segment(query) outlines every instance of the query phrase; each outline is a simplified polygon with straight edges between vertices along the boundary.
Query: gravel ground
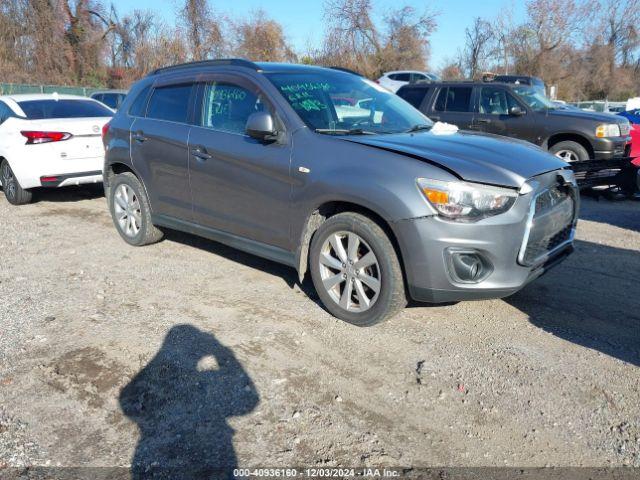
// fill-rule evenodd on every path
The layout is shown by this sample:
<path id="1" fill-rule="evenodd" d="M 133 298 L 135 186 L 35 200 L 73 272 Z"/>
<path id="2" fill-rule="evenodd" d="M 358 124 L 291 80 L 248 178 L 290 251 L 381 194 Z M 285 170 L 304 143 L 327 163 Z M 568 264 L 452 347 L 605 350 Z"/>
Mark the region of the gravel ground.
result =
<path id="1" fill-rule="evenodd" d="M 335 320 L 320 307 L 308 280 L 299 287 L 294 270 L 188 235 L 170 233 L 165 241 L 145 248 L 128 247 L 116 233 L 101 195 L 93 188 L 41 193 L 38 203 L 17 208 L 0 199 L 0 465 L 123 466 L 206 464 L 253 466 L 435 466 L 599 466 L 640 465 L 640 284 L 640 203 L 585 200 L 573 257 L 510 299 L 439 306 L 413 305 L 388 323 L 363 330 Z"/>

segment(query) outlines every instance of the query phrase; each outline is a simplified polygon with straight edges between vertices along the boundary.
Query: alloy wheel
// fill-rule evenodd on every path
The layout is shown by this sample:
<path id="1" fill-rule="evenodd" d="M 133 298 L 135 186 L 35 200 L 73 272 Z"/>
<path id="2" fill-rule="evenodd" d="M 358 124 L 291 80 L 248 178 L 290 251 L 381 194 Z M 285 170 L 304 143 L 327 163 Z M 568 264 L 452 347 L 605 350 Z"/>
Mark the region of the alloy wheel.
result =
<path id="1" fill-rule="evenodd" d="M 578 156 L 574 151 L 570 150 L 560 150 L 554 154 L 556 155 L 556 156 L 567 162 L 574 162 L 579 160 Z"/>
<path id="2" fill-rule="evenodd" d="M 132 188 L 125 184 L 121 184 L 117 188 L 114 195 L 114 209 L 117 222 L 122 232 L 128 237 L 133 238 L 138 234 L 142 225 L 142 217 L 139 198 Z"/>
<path id="3" fill-rule="evenodd" d="M 381 273 L 377 257 L 366 241 L 354 232 L 334 232 L 325 240 L 320 252 L 319 267 L 322 283 L 330 298 L 342 308 L 350 312 L 362 312 L 370 309 L 375 303 L 378 298 L 381 287 Z"/>

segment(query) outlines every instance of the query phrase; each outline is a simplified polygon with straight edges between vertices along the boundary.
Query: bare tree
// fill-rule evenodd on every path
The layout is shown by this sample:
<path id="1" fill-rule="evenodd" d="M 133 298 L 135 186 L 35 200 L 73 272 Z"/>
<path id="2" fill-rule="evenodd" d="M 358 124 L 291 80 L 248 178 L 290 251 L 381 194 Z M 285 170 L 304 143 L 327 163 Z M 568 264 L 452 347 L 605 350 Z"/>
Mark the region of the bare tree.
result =
<path id="1" fill-rule="evenodd" d="M 325 17 L 327 25 L 320 63 L 342 66 L 353 69 L 370 76 L 376 76 L 386 70 L 398 68 L 426 68 L 429 52 L 429 37 L 436 28 L 436 20 L 437 14 L 429 10 L 420 15 L 411 7 L 405 7 L 390 12 L 385 16 L 383 25 L 376 25 L 373 20 L 372 0 L 327 0 L 325 4 Z"/>
<path id="2" fill-rule="evenodd" d="M 237 55 L 256 61 L 265 61 L 282 62 L 295 60 L 295 55 L 292 49 L 286 40 L 282 26 L 274 20 L 269 18 L 264 10 L 257 10 L 252 13 L 250 17 L 240 22 L 235 26 L 236 40 L 235 51 Z"/>
<path id="3" fill-rule="evenodd" d="M 490 55 L 494 49 L 493 43 L 495 39 L 493 26 L 488 22 L 479 17 L 476 17 L 472 26 L 466 28 L 465 32 L 466 40 L 463 56 L 464 68 L 469 78 L 477 78 L 479 73 L 486 69 L 486 63 Z"/>
<path id="4" fill-rule="evenodd" d="M 202 60 L 218 55 L 223 48 L 223 35 L 220 21 L 217 19 L 209 5 L 208 0 L 186 0 L 180 13 L 181 20 L 184 27 L 192 60 Z"/>
<path id="5" fill-rule="evenodd" d="M 429 38 L 436 28 L 436 14 L 429 10 L 420 15 L 411 6 L 407 6 L 390 12 L 385 16 L 386 32 L 383 49 L 381 53 L 380 69 L 386 71 L 398 69 L 427 69 L 430 52 L 429 47 Z"/>

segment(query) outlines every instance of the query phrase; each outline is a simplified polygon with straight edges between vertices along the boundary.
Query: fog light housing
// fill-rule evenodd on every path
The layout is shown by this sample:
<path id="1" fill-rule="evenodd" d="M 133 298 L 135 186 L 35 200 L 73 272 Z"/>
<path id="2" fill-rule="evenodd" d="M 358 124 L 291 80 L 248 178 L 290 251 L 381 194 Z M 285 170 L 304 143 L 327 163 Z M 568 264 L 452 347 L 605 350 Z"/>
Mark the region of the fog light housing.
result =
<path id="1" fill-rule="evenodd" d="M 493 268 L 490 262 L 481 254 L 477 251 L 473 250 L 449 249 L 447 251 L 449 273 L 454 281 L 458 283 L 479 283 L 489 276 Z"/>

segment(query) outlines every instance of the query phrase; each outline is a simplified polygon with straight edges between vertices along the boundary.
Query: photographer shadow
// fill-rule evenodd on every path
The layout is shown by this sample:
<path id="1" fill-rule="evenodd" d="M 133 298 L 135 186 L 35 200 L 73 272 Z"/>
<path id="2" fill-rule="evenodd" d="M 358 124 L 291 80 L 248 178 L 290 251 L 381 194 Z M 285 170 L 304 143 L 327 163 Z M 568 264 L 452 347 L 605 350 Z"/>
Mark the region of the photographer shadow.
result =
<path id="1" fill-rule="evenodd" d="M 190 325 L 177 325 L 170 330 L 157 354 L 121 391 L 119 400 L 123 413 L 138 425 L 140 436 L 131 465 L 131 479 L 171 479 L 232 478 L 233 469 L 238 467 L 233 443 L 234 430 L 226 423 L 229 417 L 249 414 L 259 402 L 259 396 L 252 381 L 230 350 L 218 342 L 215 336 Z"/>

